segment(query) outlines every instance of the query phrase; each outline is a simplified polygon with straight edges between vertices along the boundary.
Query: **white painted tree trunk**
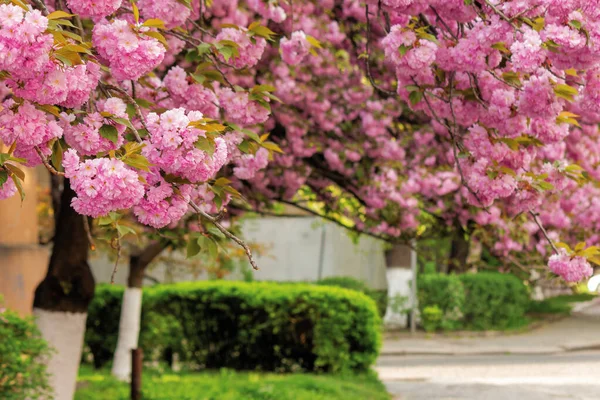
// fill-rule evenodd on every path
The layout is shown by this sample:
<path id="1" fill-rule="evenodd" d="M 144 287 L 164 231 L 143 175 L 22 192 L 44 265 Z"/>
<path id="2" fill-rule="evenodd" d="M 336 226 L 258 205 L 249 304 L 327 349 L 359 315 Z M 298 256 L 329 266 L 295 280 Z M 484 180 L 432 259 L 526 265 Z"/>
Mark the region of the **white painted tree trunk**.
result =
<path id="1" fill-rule="evenodd" d="M 112 374 L 120 380 L 125 381 L 130 379 L 131 371 L 131 350 L 137 348 L 140 328 L 142 299 L 142 288 L 128 287 L 125 291 L 123 299 L 119 325 L 119 332 L 116 351 L 114 357 L 112 370 Z"/>
<path id="2" fill-rule="evenodd" d="M 386 273 L 388 284 L 388 305 L 384 319 L 384 322 L 387 327 L 392 328 L 406 327 L 407 321 L 407 315 L 394 307 L 395 299 L 398 297 L 403 297 L 407 299 L 402 308 L 406 308 L 410 307 L 410 299 L 411 295 L 410 290 L 410 282 L 412 278 L 411 270 L 409 268 L 399 267 L 389 267 L 386 269 Z"/>
<path id="3" fill-rule="evenodd" d="M 41 332 L 43 337 L 55 351 L 50 358 L 47 369 L 50 375 L 49 383 L 54 393 L 54 400 L 72 400 L 75 392 L 78 370 L 80 362 L 84 338 L 87 314 L 58 311 L 51 311 L 38 308 L 34 308 L 33 312 L 36 319 L 37 325 Z"/>

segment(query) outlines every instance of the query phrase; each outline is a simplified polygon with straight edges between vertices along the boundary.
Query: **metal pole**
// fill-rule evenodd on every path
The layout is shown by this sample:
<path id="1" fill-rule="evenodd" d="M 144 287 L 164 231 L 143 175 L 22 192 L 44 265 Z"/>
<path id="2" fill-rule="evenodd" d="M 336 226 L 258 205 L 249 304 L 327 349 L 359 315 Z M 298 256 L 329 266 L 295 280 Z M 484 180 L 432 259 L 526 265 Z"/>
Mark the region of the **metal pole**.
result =
<path id="1" fill-rule="evenodd" d="M 411 282 L 411 303 L 410 324 L 410 328 L 411 334 L 416 334 L 416 325 L 417 303 L 417 261 L 416 242 L 414 239 L 412 242 L 411 255 L 410 259 L 412 279 Z"/>
<path id="2" fill-rule="evenodd" d="M 142 370 L 142 366 L 143 352 L 141 348 L 131 349 L 132 357 L 132 362 L 131 385 L 131 400 L 142 400 L 141 392 Z"/>

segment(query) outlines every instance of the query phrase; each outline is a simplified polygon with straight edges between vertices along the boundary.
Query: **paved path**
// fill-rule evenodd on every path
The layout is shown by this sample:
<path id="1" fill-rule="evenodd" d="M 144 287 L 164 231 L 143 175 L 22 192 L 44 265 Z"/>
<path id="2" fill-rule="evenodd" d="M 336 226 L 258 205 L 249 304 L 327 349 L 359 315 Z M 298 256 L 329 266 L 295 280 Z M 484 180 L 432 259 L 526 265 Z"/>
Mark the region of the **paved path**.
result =
<path id="1" fill-rule="evenodd" d="M 562 399 L 591 400 L 600 400 L 600 351 L 584 351 L 574 353 L 523 355 L 472 355 L 450 356 L 436 355 L 414 356 L 384 356 L 380 359 L 376 368 L 389 391 L 393 394 L 395 400 L 554 400 Z"/>
<path id="2" fill-rule="evenodd" d="M 548 354 L 589 349 L 600 349 L 600 299 L 596 299 L 569 317 L 543 326 L 537 329 L 522 334 L 506 335 L 490 337 L 465 337 L 455 338 L 444 336 L 428 337 L 424 334 L 420 334 L 412 338 L 409 334 L 401 334 L 385 339 L 381 355 L 425 355 L 429 354 L 448 355 L 491 354 Z"/>
<path id="3" fill-rule="evenodd" d="M 376 370 L 395 400 L 557 400 L 561 399 L 600 400 L 600 324 L 600 300 L 596 299 L 592 303 L 582 306 L 570 317 L 529 332 L 507 336 L 459 338 L 402 335 L 392 340 L 386 340 Z"/>

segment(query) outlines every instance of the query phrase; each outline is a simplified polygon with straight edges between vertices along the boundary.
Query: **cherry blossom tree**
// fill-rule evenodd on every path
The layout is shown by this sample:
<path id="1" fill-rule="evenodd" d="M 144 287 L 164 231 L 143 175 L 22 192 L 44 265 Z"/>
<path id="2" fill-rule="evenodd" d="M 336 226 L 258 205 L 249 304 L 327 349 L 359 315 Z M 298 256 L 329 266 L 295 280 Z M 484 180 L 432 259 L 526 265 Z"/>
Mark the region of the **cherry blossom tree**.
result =
<path id="1" fill-rule="evenodd" d="M 136 1 L 102 0 L 10 1 L 0 4 L 1 139 L 5 149 L 0 155 L 0 198 L 23 195 L 21 165 L 43 165 L 56 177 L 63 179 L 61 199 L 56 196 L 57 226 L 47 277 L 36 290 L 35 311 L 44 336 L 59 350 L 50 367 L 62 373 L 55 376 L 54 387 L 59 399 L 72 397 L 87 307 L 95 285 L 86 259 L 92 241 L 89 218 L 98 219 L 118 255 L 130 227 L 121 222 L 126 214 L 153 229 L 173 227 L 194 213 L 200 220 L 198 231 L 185 234 L 188 249 L 214 249 L 216 235 L 222 235 L 241 246 L 255 267 L 249 247 L 219 221 L 224 208 L 268 212 L 275 203 L 290 204 L 333 220 L 352 230 L 399 244 L 423 233 L 424 220 L 473 230 L 499 254 L 537 252 L 549 259 L 548 268 L 570 282 L 592 275 L 591 262 L 599 261 L 597 194 L 600 103 L 598 99 L 600 8 L 592 0 L 432 0 L 221 1 L 189 0 Z"/>

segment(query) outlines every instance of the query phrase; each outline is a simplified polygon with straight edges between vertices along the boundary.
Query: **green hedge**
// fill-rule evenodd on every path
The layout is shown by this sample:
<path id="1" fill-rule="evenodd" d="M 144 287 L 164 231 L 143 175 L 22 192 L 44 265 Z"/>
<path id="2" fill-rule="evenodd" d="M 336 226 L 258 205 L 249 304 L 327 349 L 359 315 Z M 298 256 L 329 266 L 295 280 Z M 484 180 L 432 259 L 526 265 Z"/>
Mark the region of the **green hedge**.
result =
<path id="1" fill-rule="evenodd" d="M 375 301 L 380 317 L 383 318 L 386 312 L 388 303 L 388 292 L 385 288 L 384 290 L 371 289 L 365 282 L 352 277 L 346 277 L 343 276 L 339 277 L 330 277 L 324 278 L 316 282 L 317 285 L 334 286 L 359 291 L 370 297 Z"/>
<path id="2" fill-rule="evenodd" d="M 515 328 L 523 325 L 526 321 L 525 314 L 530 301 L 528 289 L 519 278 L 514 275 L 488 272 L 458 275 L 436 274 L 426 274 L 418 277 L 418 297 L 422 323 L 425 329 L 429 331 L 440 330 L 458 330 L 463 329 L 486 330 Z"/>
<path id="3" fill-rule="evenodd" d="M 465 325 L 468 329 L 481 330 L 513 328 L 524 325 L 526 312 L 530 301 L 529 291 L 520 279 L 513 275 L 489 272 L 482 272 L 474 274 L 464 274 L 459 276 L 464 287 L 466 300 L 463 308 Z"/>
<path id="4" fill-rule="evenodd" d="M 456 330 L 462 328 L 462 320 L 463 316 L 462 312 L 465 302 L 465 295 L 464 288 L 460 280 L 456 275 L 436 274 L 424 274 L 417 277 L 417 290 L 418 304 L 421 316 L 421 320 L 424 328 L 428 331 L 443 330 Z"/>
<path id="5" fill-rule="evenodd" d="M 32 319 L 28 318 L 22 319 L 15 313 L 11 311 L 0 312 L 0 399 L 7 400 L 39 399 L 49 395 L 49 390 L 46 367 L 43 361 L 51 353 Z"/>
<path id="6" fill-rule="evenodd" d="M 376 359 L 381 342 L 381 322 L 373 301 L 361 293 L 350 290 L 306 284 L 281 284 L 277 283 L 212 281 L 208 282 L 189 282 L 170 285 L 158 285 L 144 290 L 140 344 L 148 358 L 159 358 L 166 352 L 174 351 L 193 368 L 227 368 L 243 370 L 293 371 L 326 371 L 367 370 Z M 122 288 L 102 285 L 97 290 L 88 315 L 86 343 L 93 355 L 95 366 L 99 367 L 109 361 L 115 348 Z M 111 319 L 111 324 L 100 323 Z"/>

